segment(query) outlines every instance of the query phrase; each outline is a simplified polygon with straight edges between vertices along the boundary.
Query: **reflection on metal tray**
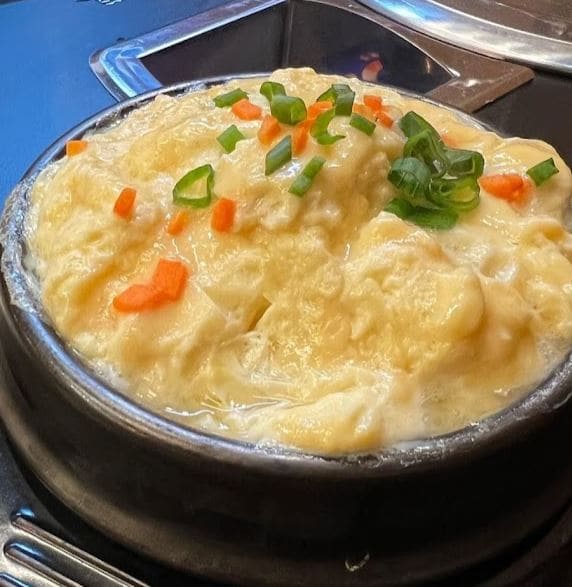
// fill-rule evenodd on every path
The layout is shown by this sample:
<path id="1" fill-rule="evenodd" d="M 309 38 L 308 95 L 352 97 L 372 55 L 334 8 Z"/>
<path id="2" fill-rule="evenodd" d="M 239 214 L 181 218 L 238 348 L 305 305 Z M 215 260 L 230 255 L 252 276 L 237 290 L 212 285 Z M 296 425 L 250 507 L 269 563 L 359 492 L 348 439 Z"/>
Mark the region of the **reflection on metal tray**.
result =
<path id="1" fill-rule="evenodd" d="M 383 83 L 419 92 L 468 112 L 472 112 L 531 79 L 534 73 L 528 68 L 472 54 L 421 35 L 385 18 L 371 10 L 347 0 L 239 0 L 101 51 L 92 56 L 91 67 L 108 90 L 119 99 L 155 89 L 163 85 L 200 77 L 251 72 L 266 72 L 283 66 L 310 66 L 323 73 L 353 74 L 368 81 Z"/>
<path id="2" fill-rule="evenodd" d="M 401 23 L 430 36 L 482 54 L 519 61 L 529 65 L 572 74 L 572 3 L 568 0 L 359 0 L 365 5 Z"/>

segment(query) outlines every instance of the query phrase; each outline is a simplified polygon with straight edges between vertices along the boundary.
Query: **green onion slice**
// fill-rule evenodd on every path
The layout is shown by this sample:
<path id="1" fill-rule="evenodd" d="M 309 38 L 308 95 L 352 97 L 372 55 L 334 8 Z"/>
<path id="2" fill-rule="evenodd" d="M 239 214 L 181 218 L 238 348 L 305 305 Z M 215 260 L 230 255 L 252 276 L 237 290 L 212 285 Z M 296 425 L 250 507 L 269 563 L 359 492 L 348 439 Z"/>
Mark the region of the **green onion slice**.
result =
<path id="1" fill-rule="evenodd" d="M 397 197 L 390 201 L 383 210 L 394 214 L 404 220 L 408 220 L 422 227 L 440 230 L 444 230 L 452 228 L 458 219 L 458 215 L 455 211 L 446 209 L 442 210 L 429 209 L 421 206 L 413 206 L 406 198 Z"/>
<path id="2" fill-rule="evenodd" d="M 339 94 L 335 102 L 335 112 L 337 116 L 351 116 L 355 97 L 355 93 L 352 90 Z"/>
<path id="3" fill-rule="evenodd" d="M 265 161 L 265 175 L 269 176 L 292 159 L 292 140 L 290 135 L 288 135 L 277 144 L 267 153 Z"/>
<path id="4" fill-rule="evenodd" d="M 275 95 L 272 99 L 270 107 L 271 107 L 271 114 L 278 119 L 279 122 L 290 125 L 294 125 L 306 119 L 307 115 L 306 107 L 304 101 L 300 98 L 282 95 Z"/>
<path id="5" fill-rule="evenodd" d="M 451 179 L 447 178 L 436 178 L 431 181 L 430 189 L 427 198 L 434 204 L 440 208 L 449 209 L 458 212 L 467 212 L 477 207 L 480 201 L 480 189 L 477 180 L 472 176 Z"/>
<path id="6" fill-rule="evenodd" d="M 484 159 L 481 153 L 474 151 L 459 149 L 453 149 L 445 147 L 444 152 L 448 163 L 447 174 L 457 177 L 472 176 L 475 180 L 482 175 L 484 168 Z"/>
<path id="7" fill-rule="evenodd" d="M 427 209 L 420 207 L 416 207 L 407 219 L 419 226 L 437 230 L 447 230 L 452 228 L 456 223 L 458 219 L 458 214 L 453 210 L 446 209 L 440 210 Z"/>
<path id="8" fill-rule="evenodd" d="M 416 113 L 412 111 L 410 111 L 401 118 L 399 122 L 399 126 L 407 138 L 410 138 L 424 131 L 429 131 L 436 139 L 440 140 L 438 132 L 426 120 Z"/>
<path id="9" fill-rule="evenodd" d="M 304 168 L 289 188 L 289 192 L 300 197 L 302 197 L 310 188 L 316 176 L 322 168 L 325 162 L 325 158 L 318 156 L 314 156 Z"/>
<path id="10" fill-rule="evenodd" d="M 534 182 L 536 186 L 540 186 L 542 184 L 555 174 L 560 173 L 554 162 L 553 158 L 549 158 L 527 170 L 527 174 Z"/>
<path id="11" fill-rule="evenodd" d="M 207 207 L 210 203 L 212 198 L 214 182 L 214 171 L 212 165 L 208 164 L 196 168 L 190 171 L 179 180 L 174 187 L 173 192 L 173 203 L 180 206 L 187 206 L 195 208 L 202 208 Z"/>
<path id="12" fill-rule="evenodd" d="M 261 85 L 260 89 L 260 93 L 271 103 L 274 96 L 281 95 L 286 95 L 286 93 L 284 85 L 276 82 L 266 81 Z"/>
<path id="13" fill-rule="evenodd" d="M 343 135 L 333 135 L 329 133 L 328 128 L 329 124 L 335 115 L 335 109 L 332 108 L 324 112 L 319 115 L 313 125 L 310 132 L 312 136 L 319 144 L 326 145 L 330 145 L 346 137 Z"/>
<path id="14" fill-rule="evenodd" d="M 246 138 L 235 125 L 231 125 L 222 133 L 217 137 L 217 140 L 221 145 L 226 152 L 230 153 L 234 151 L 237 143 L 242 140 Z"/>
<path id="15" fill-rule="evenodd" d="M 428 166 L 424 162 L 412 157 L 395 159 L 390 169 L 388 176 L 389 181 L 405 196 L 414 202 L 425 202 L 431 180 L 431 172 Z"/>
<path id="16" fill-rule="evenodd" d="M 409 138 L 405 145 L 403 155 L 405 157 L 414 157 L 424 162 L 431 169 L 431 174 L 439 176 L 444 174 L 447 170 L 449 165 L 441 140 L 435 137 L 431 131 L 426 129 Z"/>
<path id="17" fill-rule="evenodd" d="M 389 202 L 384 209 L 386 211 L 394 214 L 400 218 L 407 219 L 412 213 L 415 207 L 411 204 L 404 198 L 400 197 L 396 197 Z"/>
<path id="18" fill-rule="evenodd" d="M 333 84 L 329 89 L 318 97 L 316 101 L 330 101 L 334 104 L 335 110 L 335 114 L 339 116 L 350 116 L 352 113 L 353 103 L 355 98 L 355 94 L 347 84 Z"/>
<path id="19" fill-rule="evenodd" d="M 473 151 L 446 147 L 435 128 L 419 115 L 412 111 L 404 115 L 398 123 L 407 138 L 402 157 L 393 163 L 388 176 L 389 180 L 399 191 L 399 197 L 391 201 L 385 209 L 391 212 L 424 227 L 436 229 L 448 229 L 455 225 L 460 213 L 465 213 L 477 207 L 480 200 L 480 190 L 477 180 L 482 175 L 484 167 L 484 158 L 480 153 Z"/>
<path id="20" fill-rule="evenodd" d="M 219 95 L 214 98 L 214 102 L 217 107 L 222 108 L 231 106 L 235 103 L 244 98 L 248 96 L 246 92 L 239 88 L 238 88 L 227 93 Z"/>
<path id="21" fill-rule="evenodd" d="M 376 127 L 375 123 L 360 115 L 353 112 L 350 119 L 350 126 L 354 127 L 367 135 L 370 136 L 374 133 Z"/>

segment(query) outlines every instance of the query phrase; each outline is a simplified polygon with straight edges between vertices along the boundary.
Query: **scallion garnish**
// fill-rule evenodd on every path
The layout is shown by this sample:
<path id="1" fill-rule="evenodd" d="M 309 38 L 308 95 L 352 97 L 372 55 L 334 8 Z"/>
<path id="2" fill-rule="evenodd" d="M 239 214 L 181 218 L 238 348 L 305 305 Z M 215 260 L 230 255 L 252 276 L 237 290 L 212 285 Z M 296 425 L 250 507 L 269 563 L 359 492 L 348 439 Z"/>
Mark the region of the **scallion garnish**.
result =
<path id="1" fill-rule="evenodd" d="M 237 102 L 242 99 L 247 98 L 247 93 L 241 89 L 238 88 L 229 92 L 215 97 L 214 100 L 215 105 L 220 108 L 229 107 Z"/>
<path id="2" fill-rule="evenodd" d="M 483 156 L 478 152 L 447 147 L 437 132 L 425 119 L 413 112 L 408 112 L 398 124 L 408 139 L 404 147 L 403 157 L 394 161 L 387 178 L 399 190 L 399 197 L 395 198 L 384 209 L 424 227 L 436 229 L 449 229 L 456 223 L 459 213 L 465 213 L 477 207 L 480 200 L 480 188 L 477 180 L 483 174 L 484 162 Z"/>
<path id="3" fill-rule="evenodd" d="M 399 126 L 407 138 L 410 138 L 425 130 L 428 130 L 435 134 L 438 139 L 439 137 L 437 131 L 424 119 L 419 115 L 411 110 L 401 118 L 399 122 Z"/>
<path id="4" fill-rule="evenodd" d="M 335 109 L 333 108 L 324 112 L 318 116 L 311 129 L 311 134 L 318 143 L 324 145 L 329 145 L 334 143 L 346 137 L 344 135 L 333 135 L 329 133 L 328 128 L 329 124 L 335 115 Z"/>
<path id="5" fill-rule="evenodd" d="M 392 213 L 402 219 L 406 219 L 410 216 L 414 209 L 414 206 L 406 199 L 402 197 L 395 197 L 385 206 L 384 210 L 388 212 Z"/>
<path id="6" fill-rule="evenodd" d="M 266 81 L 261 85 L 260 90 L 260 94 L 266 97 L 270 104 L 275 95 L 286 95 L 286 93 L 284 85 L 276 82 Z"/>
<path id="7" fill-rule="evenodd" d="M 367 135 L 370 136 L 374 133 L 376 127 L 375 123 L 360 115 L 356 113 L 352 113 L 350 120 L 350 126 L 354 127 Z"/>
<path id="8" fill-rule="evenodd" d="M 336 99 L 335 104 L 335 111 L 337 116 L 351 116 L 355 97 L 355 93 L 350 90 L 339 94 Z"/>
<path id="9" fill-rule="evenodd" d="M 214 182 L 214 171 L 211 165 L 207 164 L 196 168 L 184 175 L 176 184 L 173 190 L 173 203 L 180 206 L 188 206 L 196 208 L 202 208 L 206 207 L 210 204 L 212 197 Z M 203 185 L 201 180 L 205 180 Z"/>
<path id="10" fill-rule="evenodd" d="M 392 213 L 405 220 L 409 220 L 420 226 L 433 229 L 442 230 L 453 228 L 458 218 L 458 214 L 454 211 L 445 209 L 430 209 L 419 206 L 413 206 L 406 198 L 397 197 L 390 201 L 385 208 L 385 211 Z"/>
<path id="11" fill-rule="evenodd" d="M 467 212 L 477 207 L 480 200 L 480 191 L 478 183 L 473 175 L 459 178 L 436 178 L 432 179 L 430 188 L 427 198 L 434 204 L 440 208 L 449 208 L 458 212 Z"/>
<path id="12" fill-rule="evenodd" d="M 325 162 L 325 158 L 318 156 L 314 156 L 304 168 L 289 188 L 289 192 L 300 197 L 302 197 L 310 188 L 316 176 L 322 168 Z"/>
<path id="13" fill-rule="evenodd" d="M 290 134 L 284 138 L 273 148 L 267 153 L 265 160 L 265 175 L 269 176 L 292 159 L 292 140 Z"/>
<path id="14" fill-rule="evenodd" d="M 453 149 L 445 147 L 445 155 L 448 161 L 448 165 L 447 174 L 458 177 L 470 176 L 479 178 L 482 174 L 484 169 L 484 159 L 481 153 L 474 151 L 459 149 Z"/>
<path id="15" fill-rule="evenodd" d="M 339 116 L 351 116 L 355 94 L 347 84 L 333 84 L 329 89 L 317 98 L 317 102 L 324 101 L 329 101 L 334 104 L 335 114 Z"/>
<path id="16" fill-rule="evenodd" d="M 431 174 L 439 176 L 443 175 L 449 166 L 449 162 L 445 154 L 444 147 L 439 137 L 435 138 L 435 134 L 430 130 L 426 129 L 409 138 L 405 145 L 403 155 L 405 157 L 414 157 L 424 162 L 431 169 Z"/>
<path id="17" fill-rule="evenodd" d="M 428 166 L 421 160 L 411 157 L 395 159 L 391 167 L 388 176 L 389 181 L 405 196 L 414 202 L 425 202 L 431 179 L 431 172 Z"/>
<path id="18" fill-rule="evenodd" d="M 407 219 L 420 226 L 437 230 L 447 230 L 452 228 L 456 223 L 458 219 L 458 213 L 450 209 L 441 209 L 437 210 L 420 207 L 415 207 L 413 211 Z"/>
<path id="19" fill-rule="evenodd" d="M 271 102 L 271 113 L 279 122 L 290 125 L 294 125 L 306 119 L 307 113 L 306 107 L 304 101 L 300 98 L 283 95 L 273 95 Z"/>
<path id="20" fill-rule="evenodd" d="M 222 133 L 217 137 L 217 140 L 221 145 L 226 152 L 230 153 L 234 151 L 237 143 L 242 140 L 246 138 L 235 125 L 231 125 Z"/>
<path id="21" fill-rule="evenodd" d="M 536 186 L 539 186 L 549 179 L 551 177 L 559 172 L 559 171 L 554 162 L 553 158 L 549 158 L 527 170 L 527 174 L 534 182 Z"/>

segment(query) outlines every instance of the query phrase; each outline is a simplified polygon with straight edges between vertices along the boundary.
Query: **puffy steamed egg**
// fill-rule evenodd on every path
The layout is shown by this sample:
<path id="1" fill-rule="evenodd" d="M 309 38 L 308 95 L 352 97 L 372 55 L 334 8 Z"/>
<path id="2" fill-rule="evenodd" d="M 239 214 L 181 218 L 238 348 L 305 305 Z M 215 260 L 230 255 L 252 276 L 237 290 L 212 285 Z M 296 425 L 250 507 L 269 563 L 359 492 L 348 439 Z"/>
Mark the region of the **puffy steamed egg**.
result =
<path id="1" fill-rule="evenodd" d="M 551 147 L 540 141 L 505 139 L 465 124 L 449 111 L 378 87 L 301 68 L 277 71 L 269 78 L 309 107 L 334 84 L 348 84 L 355 93 L 353 108 L 366 123 L 334 112 L 322 131 L 342 139 L 320 141 L 314 122 L 291 125 L 270 120 L 270 100 L 259 92 L 263 79 L 240 80 L 178 97 L 159 96 L 110 129 L 92 134 L 41 175 L 33 190 L 27 237 L 47 316 L 70 345 L 105 374 L 112 370 L 121 379 L 123 391 L 153 409 L 201 430 L 258 443 L 275 443 L 313 453 L 331 454 L 372 451 L 401 440 L 420 438 L 454 430 L 505 407 L 545 377 L 572 344 L 572 238 L 563 221 L 572 188 L 571 172 Z M 411 110 L 430 122 L 449 147 L 482 154 L 484 158 L 479 203 L 442 227 L 394 212 L 390 205 L 405 190 L 387 177 L 409 148 L 399 120 Z M 526 176 L 526 170 L 551 157 L 559 172 L 537 186 Z M 217 105 L 214 99 L 241 88 L 242 106 Z M 180 193 L 206 199 L 198 207 L 174 201 L 173 190 L 178 184 Z M 328 104 L 313 112 L 323 127 Z M 297 179 L 307 188 L 301 196 L 290 192 Z M 274 149 L 290 139 L 290 157 Z M 268 173 L 268 152 L 273 151 L 276 168 Z M 312 160 L 322 163 L 318 170 L 306 171 Z M 190 171 L 205 167 L 205 172 L 189 178 Z M 383 106 L 376 117 L 375 104 L 379 97 Z"/>

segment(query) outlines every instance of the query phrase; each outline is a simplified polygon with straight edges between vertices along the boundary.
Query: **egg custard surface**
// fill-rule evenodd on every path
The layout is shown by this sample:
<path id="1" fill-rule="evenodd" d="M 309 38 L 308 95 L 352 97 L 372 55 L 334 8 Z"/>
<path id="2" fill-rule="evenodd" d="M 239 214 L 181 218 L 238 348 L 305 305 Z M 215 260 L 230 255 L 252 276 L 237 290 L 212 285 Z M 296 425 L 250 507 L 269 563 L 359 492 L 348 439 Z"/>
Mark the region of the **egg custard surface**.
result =
<path id="1" fill-rule="evenodd" d="M 468 124 L 450 110 L 355 80 L 318 74 L 309 69 L 287 69 L 274 72 L 261 94 L 263 79 L 244 79 L 175 97 L 160 95 L 109 129 L 93 133 L 69 146 L 68 154 L 44 171 L 33 186 L 27 231 L 29 262 L 40 284 L 43 308 L 61 337 L 87 361 L 142 405 L 191 427 L 235 439 L 328 455 L 372 452 L 402 440 L 424 438 L 458 429 L 506 407 L 543 380 L 572 344 L 572 238 L 564 222 L 572 186 L 571 172 L 552 147 L 541 141 L 506 139 Z M 485 167 L 468 175 L 465 152 L 473 152 Z M 550 158 L 555 168 L 534 177 L 526 172 Z M 446 151 L 446 171 L 438 162 Z"/>

